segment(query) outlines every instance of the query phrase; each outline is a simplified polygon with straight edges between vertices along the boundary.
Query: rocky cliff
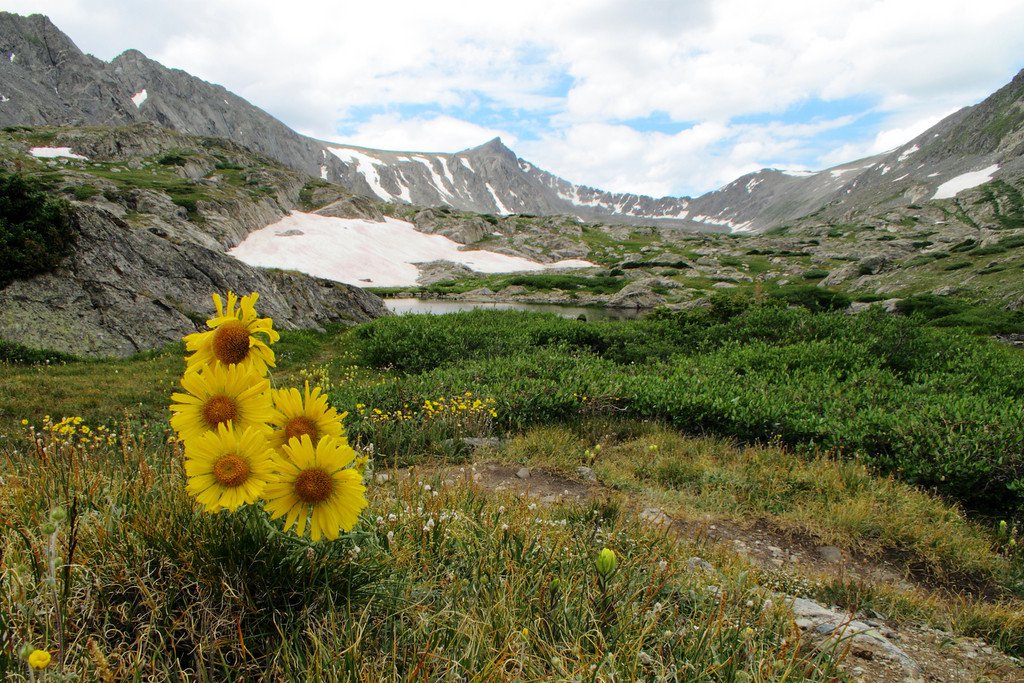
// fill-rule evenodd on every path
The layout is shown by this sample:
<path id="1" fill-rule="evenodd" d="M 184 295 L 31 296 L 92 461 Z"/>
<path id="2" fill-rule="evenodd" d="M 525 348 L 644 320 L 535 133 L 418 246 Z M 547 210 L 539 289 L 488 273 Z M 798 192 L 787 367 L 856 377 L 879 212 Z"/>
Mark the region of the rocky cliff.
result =
<path id="1" fill-rule="evenodd" d="M 299 274 L 253 268 L 223 253 L 250 232 L 282 217 L 313 190 L 299 174 L 227 141 L 190 137 L 149 124 L 118 128 L 21 129 L 0 133 L 0 163 L 7 171 L 17 171 L 44 184 L 54 194 L 71 199 L 77 235 L 75 252 L 54 271 L 12 283 L 0 291 L 0 338 L 29 346 L 49 348 L 89 356 L 126 355 L 177 340 L 201 327 L 212 310 L 212 291 L 261 292 L 260 314 L 271 316 L 280 328 L 316 327 L 335 322 L 361 322 L 386 313 L 380 299 L 360 289 Z"/>

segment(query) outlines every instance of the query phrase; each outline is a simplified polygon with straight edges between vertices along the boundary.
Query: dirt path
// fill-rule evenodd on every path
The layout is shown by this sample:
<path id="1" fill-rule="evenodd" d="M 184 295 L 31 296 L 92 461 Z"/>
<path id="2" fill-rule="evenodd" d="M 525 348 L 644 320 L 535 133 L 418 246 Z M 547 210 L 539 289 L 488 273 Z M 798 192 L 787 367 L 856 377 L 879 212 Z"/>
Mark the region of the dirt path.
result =
<path id="1" fill-rule="evenodd" d="M 845 627 L 848 621 L 871 629 L 862 637 L 843 636 L 840 648 L 849 650 L 841 668 L 855 681 L 878 683 L 921 681 L 945 683 L 1024 682 L 1024 666 L 1021 660 L 1007 655 L 978 639 L 959 636 L 923 625 L 891 623 L 886 616 L 869 610 L 852 616 L 812 603 L 838 617 Z M 907 576 L 897 556 L 875 559 L 854 555 L 829 546 L 821 546 L 808 536 L 782 531 L 762 519 L 745 528 L 727 520 L 706 519 L 700 522 L 674 520 L 659 508 L 639 508 L 634 511 L 650 523 L 668 526 L 687 538 L 722 544 L 759 567 L 811 580 L 836 578 L 866 583 L 881 583 L 907 590 L 924 589 L 923 582 Z M 491 462 L 460 466 L 418 466 L 414 471 L 416 477 L 436 476 L 450 483 L 473 482 L 483 489 L 525 495 L 541 503 L 582 502 L 621 496 L 596 481 L 579 481 L 546 470 Z M 821 635 L 823 621 L 797 618 L 796 623 L 807 631 L 807 637 L 828 646 L 827 637 Z M 410 477 L 410 470 L 398 470 L 397 477 Z M 884 642 L 896 647 L 880 646 Z"/>

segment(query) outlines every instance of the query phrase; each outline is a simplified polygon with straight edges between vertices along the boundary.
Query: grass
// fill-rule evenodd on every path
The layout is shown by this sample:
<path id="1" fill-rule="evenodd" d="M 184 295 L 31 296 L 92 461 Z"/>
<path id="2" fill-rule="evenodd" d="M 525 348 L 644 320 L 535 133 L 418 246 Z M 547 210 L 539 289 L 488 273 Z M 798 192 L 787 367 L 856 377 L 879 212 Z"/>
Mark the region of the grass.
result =
<path id="1" fill-rule="evenodd" d="M 830 338 L 876 343 L 874 355 L 898 361 L 883 324 L 860 329 L 856 318 L 750 309 L 739 300 L 723 299 L 693 320 L 661 316 L 643 324 L 607 326 L 508 313 L 383 320 L 353 330 L 283 332 L 272 381 L 281 387 L 312 380 L 329 390 L 336 406 L 351 411 L 346 423 L 354 444 L 374 447 L 378 472 L 389 476 L 370 485 L 370 506 L 353 532 L 334 543 L 314 545 L 286 536 L 255 507 L 236 515 L 202 513 L 185 494 L 180 444 L 168 438 L 166 405 L 182 368 L 180 346 L 124 360 L 8 363 L 1 374 L 0 507 L 3 561 L 0 616 L 18 643 L 30 642 L 56 653 L 53 668 L 83 680 L 174 679 L 392 680 L 466 678 L 473 680 L 834 680 L 843 653 L 809 647 L 772 591 L 781 589 L 857 609 L 872 606 L 899 621 L 922 621 L 988 639 L 1010 653 L 1024 653 L 1019 559 L 1006 554 L 991 525 L 969 517 L 958 507 L 896 479 L 878 477 L 864 462 L 796 452 L 779 441 L 759 444 L 685 433 L 669 422 L 624 411 L 632 397 L 614 373 L 627 372 L 644 385 L 645 363 L 662 373 L 678 354 L 738 353 L 734 340 Z M 644 523 L 637 511 L 655 505 L 687 525 L 718 518 L 741 526 L 758 523 L 875 558 L 897 550 L 923 587 L 914 590 L 758 570 L 723 547 Z M 504 436 L 488 456 L 574 476 L 579 465 L 591 466 L 608 489 L 591 502 L 538 505 L 511 494 L 483 490 L 473 479 L 473 457 L 462 438 Z M 615 550 L 619 565 L 613 577 L 600 577 L 593 562 L 604 546 Z M 0 671 L 15 680 L 24 673 L 9 644 L 0 649 Z M 712 562 L 713 576 L 689 570 L 686 560 L 694 555 Z M 910 345 L 904 358 L 936 363 L 926 347 Z M 69 513 L 52 532 L 43 527 L 58 505 Z M 66 414 L 84 418 L 68 432 L 51 426 Z M 417 465 L 407 477 L 387 467 L 395 462 Z"/>
<path id="2" fill-rule="evenodd" d="M 408 478 L 372 487 L 371 506 L 354 532 L 333 544 L 311 545 L 284 536 L 255 508 L 236 515 L 200 513 L 185 494 L 180 451 L 176 444 L 142 442 L 126 424 L 114 445 L 71 445 L 46 434 L 26 452 L 4 450 L 5 580 L 11 588 L 0 597 L 7 625 L 18 641 L 58 651 L 51 669 L 89 680 L 199 677 L 203 679 L 368 680 L 441 679 L 470 676 L 477 680 L 624 679 L 688 676 L 755 679 L 764 667 L 787 680 L 831 681 L 836 664 L 832 654 L 799 647 L 784 609 L 767 606 L 768 595 L 742 563 L 715 550 L 665 535 L 613 504 L 536 506 L 514 496 L 485 495 L 470 481 Z M 709 591 L 702 576 L 687 570 L 685 559 L 698 553 L 716 564 L 718 591 Z M 599 576 L 593 561 L 604 546 L 615 550 L 619 565 L 612 576 Z M 60 505 L 70 513 L 51 533 L 43 528 L 48 510 Z M 0 654 L 0 670 L 14 678 L 21 667 L 8 650 Z"/>

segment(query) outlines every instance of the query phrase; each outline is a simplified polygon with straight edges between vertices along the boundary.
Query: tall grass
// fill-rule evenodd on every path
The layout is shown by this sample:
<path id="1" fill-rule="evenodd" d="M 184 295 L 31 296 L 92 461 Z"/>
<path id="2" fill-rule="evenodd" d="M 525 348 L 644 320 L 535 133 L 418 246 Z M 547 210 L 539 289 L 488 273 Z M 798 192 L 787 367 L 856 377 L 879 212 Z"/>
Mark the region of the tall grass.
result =
<path id="1" fill-rule="evenodd" d="M 54 653 L 50 674 L 77 674 L 80 680 L 510 680 L 632 680 L 663 677 L 718 680 L 831 680 L 837 656 L 803 647 L 783 608 L 773 605 L 742 565 L 715 550 L 668 537 L 613 505 L 557 505 L 546 510 L 514 496 L 482 495 L 469 473 L 451 480 L 396 477 L 372 487 L 372 504 L 355 531 L 332 544 L 312 544 L 283 535 L 258 510 L 236 515 L 201 513 L 185 493 L 179 446 L 162 438 L 147 441 L 125 424 L 111 441 L 85 443 L 49 431 L 33 438 L 27 451 L 0 448 L 5 484 L 2 489 L 4 584 L 0 605 L 6 639 L 0 651 L 0 671 L 11 681 L 28 675 L 15 653 L 23 642 Z M 618 569 L 602 585 L 593 562 L 604 546 L 618 554 Z M 684 559 L 698 552 L 716 563 L 714 576 L 689 572 Z M 48 511 L 60 506 L 70 512 L 52 532 L 46 528 Z M 46 569 L 51 536 L 55 571 Z"/>

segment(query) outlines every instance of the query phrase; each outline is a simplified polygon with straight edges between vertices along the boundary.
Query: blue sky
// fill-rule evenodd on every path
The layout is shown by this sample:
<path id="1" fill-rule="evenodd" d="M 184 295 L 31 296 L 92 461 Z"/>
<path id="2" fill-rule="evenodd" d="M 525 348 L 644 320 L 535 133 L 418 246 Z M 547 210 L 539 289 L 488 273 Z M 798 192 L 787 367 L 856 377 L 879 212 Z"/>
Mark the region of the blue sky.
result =
<path id="1" fill-rule="evenodd" d="M 751 0 L 527 0 L 501 4 L 462 0 L 368 2 L 316 0 L 288 3 L 266 0 L 7 0 L 8 11 L 45 13 L 84 50 L 106 60 L 132 47 L 165 64 L 227 87 L 301 132 L 332 141 L 388 149 L 455 152 L 499 136 L 522 157 L 569 180 L 609 190 L 695 196 L 762 167 L 818 169 L 896 147 L 960 107 L 980 101 L 1024 68 L 1024 0 L 953 1 L 853 0 L 760 2 Z"/>

